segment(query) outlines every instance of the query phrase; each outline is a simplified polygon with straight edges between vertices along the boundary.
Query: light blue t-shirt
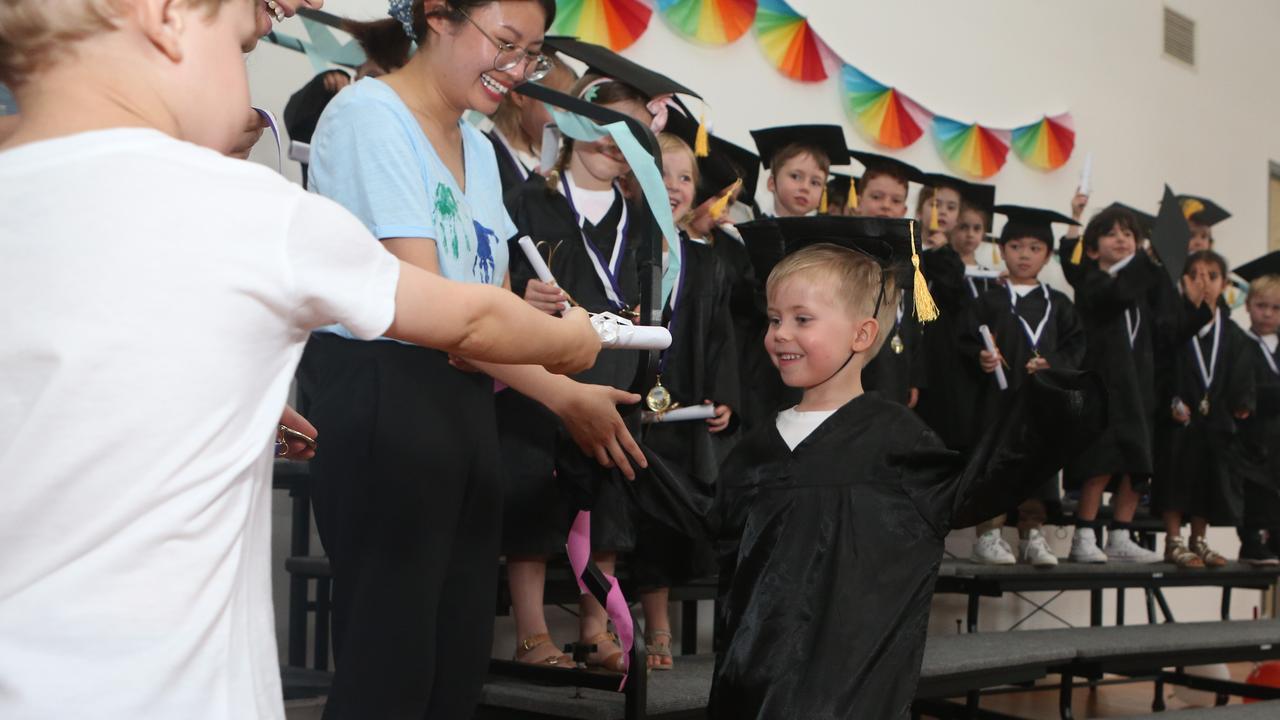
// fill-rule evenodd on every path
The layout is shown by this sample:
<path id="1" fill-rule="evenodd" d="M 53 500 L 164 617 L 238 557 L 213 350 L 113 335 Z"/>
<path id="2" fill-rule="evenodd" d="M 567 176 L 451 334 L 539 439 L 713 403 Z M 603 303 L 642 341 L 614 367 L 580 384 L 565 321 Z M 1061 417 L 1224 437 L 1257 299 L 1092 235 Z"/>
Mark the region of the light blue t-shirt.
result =
<path id="1" fill-rule="evenodd" d="M 345 206 L 379 239 L 398 237 L 433 239 L 442 276 L 453 280 L 502 286 L 508 267 L 508 240 L 518 232 L 503 203 L 501 182 L 492 145 L 472 124 L 459 120 L 463 141 L 466 192 L 463 192 L 428 140 L 411 111 L 388 85 L 375 78 L 364 78 L 341 91 L 324 110 L 311 140 L 310 189 Z"/>

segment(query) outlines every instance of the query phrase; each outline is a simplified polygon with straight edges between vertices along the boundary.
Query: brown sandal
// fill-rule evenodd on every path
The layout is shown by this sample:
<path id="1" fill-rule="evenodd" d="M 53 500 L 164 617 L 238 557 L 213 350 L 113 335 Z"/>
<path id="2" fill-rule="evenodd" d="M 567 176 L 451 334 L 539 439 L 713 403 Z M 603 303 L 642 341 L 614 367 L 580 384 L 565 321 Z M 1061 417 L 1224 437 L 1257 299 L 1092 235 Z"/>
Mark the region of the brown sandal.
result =
<path id="1" fill-rule="evenodd" d="M 1166 536 L 1165 561 L 1172 563 L 1181 568 L 1194 569 L 1204 568 L 1204 562 L 1196 553 L 1189 550 L 1180 536 Z"/>
<path id="2" fill-rule="evenodd" d="M 655 629 L 645 633 L 646 650 L 648 658 L 648 666 L 650 670 L 663 671 L 669 671 L 673 669 L 673 658 L 671 648 L 672 634 L 669 630 Z"/>
<path id="3" fill-rule="evenodd" d="M 1202 561 L 1205 567 L 1212 568 L 1217 568 L 1224 567 L 1227 563 L 1226 558 L 1209 547 L 1205 538 L 1201 536 L 1192 536 L 1190 543 L 1190 551 L 1196 554 Z"/>
<path id="4" fill-rule="evenodd" d="M 528 637 L 520 641 L 514 656 L 515 661 L 531 665 L 544 666 L 569 669 L 575 667 L 572 657 L 563 653 L 557 653 L 537 661 L 527 661 L 523 660 L 538 647 L 551 643 L 551 639 L 548 633 L 540 633 Z"/>
<path id="5" fill-rule="evenodd" d="M 611 632 L 606 631 L 584 641 L 584 645 L 595 645 L 597 650 L 589 654 L 585 663 L 586 669 L 620 674 L 626 671 L 623 660 L 625 654 L 621 649 L 604 657 L 603 661 L 599 659 L 601 653 L 600 646 L 605 643 L 611 643 L 620 648 L 617 636 Z M 598 658 L 593 660 L 592 656 Z"/>

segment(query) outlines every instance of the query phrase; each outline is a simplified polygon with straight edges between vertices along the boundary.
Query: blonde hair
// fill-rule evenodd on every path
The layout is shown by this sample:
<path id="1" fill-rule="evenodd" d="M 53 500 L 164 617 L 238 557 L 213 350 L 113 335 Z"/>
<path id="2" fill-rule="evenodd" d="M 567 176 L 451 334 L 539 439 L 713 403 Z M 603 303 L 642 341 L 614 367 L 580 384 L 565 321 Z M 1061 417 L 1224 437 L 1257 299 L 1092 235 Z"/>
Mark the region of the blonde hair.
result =
<path id="1" fill-rule="evenodd" d="M 97 34 L 117 29 L 122 10 L 120 0 L 0 0 L 0 81 L 13 87 L 25 83 L 32 75 L 64 55 L 74 52 L 74 44 Z M 206 8 L 210 17 L 228 0 L 184 0 L 187 5 Z"/>
<path id="2" fill-rule="evenodd" d="M 1249 286 L 1246 301 L 1251 300 L 1256 296 L 1261 296 L 1280 295 L 1280 275 L 1271 274 L 1261 276 L 1252 281 Z"/>
<path id="3" fill-rule="evenodd" d="M 664 132 L 658 134 L 657 138 L 661 155 L 672 154 L 683 154 L 688 158 L 692 172 L 692 178 L 695 188 L 699 180 L 699 170 L 695 153 L 683 139 L 673 134 Z M 692 213 L 692 207 L 684 218 L 674 218 L 677 225 L 683 226 L 688 220 Z"/>
<path id="4" fill-rule="evenodd" d="M 831 293 L 836 302 L 840 304 L 857 320 L 873 317 L 879 323 L 879 331 L 875 340 L 866 353 L 868 361 L 876 355 L 889 336 L 897 306 L 897 283 L 891 269 L 883 268 L 876 260 L 859 252 L 830 243 L 822 243 L 805 247 L 783 258 L 771 271 L 766 282 L 766 293 L 769 297 L 788 280 L 802 279 Z"/>
<path id="5" fill-rule="evenodd" d="M 521 125 L 521 109 L 513 99 L 514 95 L 509 93 L 500 104 L 492 119 L 495 126 L 507 137 L 517 137 L 523 133 L 523 129 Z M 551 71 L 539 82 L 555 90 L 566 91 L 574 85 L 578 78 L 577 73 L 565 63 L 553 58 Z M 531 138 L 535 145 L 541 138 Z M 529 102 L 539 102 L 530 98 Z"/>

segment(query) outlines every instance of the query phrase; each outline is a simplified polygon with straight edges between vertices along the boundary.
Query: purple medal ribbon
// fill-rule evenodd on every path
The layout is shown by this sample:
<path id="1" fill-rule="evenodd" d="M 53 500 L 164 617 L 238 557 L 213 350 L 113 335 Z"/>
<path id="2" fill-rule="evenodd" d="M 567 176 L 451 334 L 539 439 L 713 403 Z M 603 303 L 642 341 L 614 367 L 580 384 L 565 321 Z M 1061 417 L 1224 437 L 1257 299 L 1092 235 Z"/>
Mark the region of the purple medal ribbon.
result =
<path id="1" fill-rule="evenodd" d="M 626 310 L 624 297 L 617 279 L 626 248 L 626 240 L 629 228 L 629 214 L 626 202 L 622 202 L 622 215 L 619 220 L 617 235 L 613 250 L 613 256 L 607 264 L 603 255 L 586 233 L 584 228 L 586 220 L 577 210 L 572 197 L 571 182 L 566 173 L 563 184 L 564 195 L 575 217 L 578 221 L 582 238 L 614 311 Z M 620 191 L 614 186 L 615 202 L 620 198 Z"/>

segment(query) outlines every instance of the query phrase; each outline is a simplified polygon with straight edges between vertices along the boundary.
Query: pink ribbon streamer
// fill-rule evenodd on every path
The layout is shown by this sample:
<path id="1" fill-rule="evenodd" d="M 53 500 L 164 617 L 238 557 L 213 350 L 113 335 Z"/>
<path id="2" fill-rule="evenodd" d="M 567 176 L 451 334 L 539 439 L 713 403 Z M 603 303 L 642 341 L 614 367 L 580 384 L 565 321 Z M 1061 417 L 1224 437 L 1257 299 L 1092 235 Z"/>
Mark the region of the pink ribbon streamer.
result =
<path id="1" fill-rule="evenodd" d="M 606 611 L 616 630 L 623 653 L 624 672 L 618 691 L 624 690 L 629 672 L 630 654 L 634 641 L 634 625 L 628 604 L 615 577 L 602 573 L 610 586 L 605 605 Z M 581 593 L 591 594 L 582 579 L 591 558 L 590 525 L 590 511 L 579 511 L 570 530 L 566 547 L 567 554 Z"/>

